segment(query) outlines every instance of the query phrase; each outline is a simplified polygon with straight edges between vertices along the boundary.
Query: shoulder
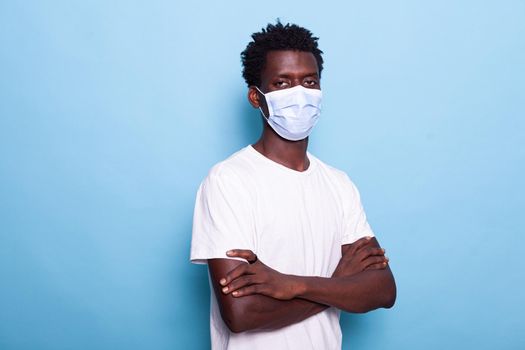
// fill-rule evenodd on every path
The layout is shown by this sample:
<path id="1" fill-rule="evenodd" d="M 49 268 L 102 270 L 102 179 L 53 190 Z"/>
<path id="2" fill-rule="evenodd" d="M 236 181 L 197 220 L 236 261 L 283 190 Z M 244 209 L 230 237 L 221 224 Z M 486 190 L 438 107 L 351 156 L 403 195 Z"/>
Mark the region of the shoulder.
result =
<path id="1" fill-rule="evenodd" d="M 249 162 L 248 148 L 243 148 L 228 157 L 224 160 L 214 165 L 210 170 L 206 178 L 225 178 L 236 177 L 241 178 L 245 176 L 249 175 L 251 168 Z"/>
<path id="2" fill-rule="evenodd" d="M 352 181 L 345 171 L 339 169 L 326 163 L 313 155 L 309 153 L 309 158 L 316 162 L 316 166 L 318 167 L 319 171 L 325 175 L 331 177 L 335 181 L 337 181 L 340 185 L 349 186 L 354 186 Z"/>
<path id="3" fill-rule="evenodd" d="M 225 189 L 245 188 L 250 186 L 250 180 L 252 177 L 252 168 L 249 162 L 249 157 L 247 148 L 243 148 L 230 156 L 226 159 L 214 165 L 210 170 L 208 174 L 201 184 L 201 187 L 216 187 L 218 186 Z"/>

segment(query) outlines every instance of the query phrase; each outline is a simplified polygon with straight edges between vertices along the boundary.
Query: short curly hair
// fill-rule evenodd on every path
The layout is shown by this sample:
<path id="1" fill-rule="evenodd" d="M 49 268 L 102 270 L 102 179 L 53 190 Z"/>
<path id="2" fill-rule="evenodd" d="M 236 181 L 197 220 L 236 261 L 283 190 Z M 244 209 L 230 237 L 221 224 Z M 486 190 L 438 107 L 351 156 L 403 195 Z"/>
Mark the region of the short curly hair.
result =
<path id="1" fill-rule="evenodd" d="M 265 65 L 268 52 L 278 50 L 294 50 L 307 52 L 311 52 L 316 59 L 320 76 L 323 67 L 323 60 L 322 56 L 323 52 L 318 48 L 318 38 L 313 36 L 311 32 L 307 29 L 294 24 L 289 24 L 284 25 L 278 20 L 276 24 L 269 24 L 259 32 L 253 33 L 251 37 L 253 40 L 247 46 L 245 50 L 241 53 L 241 57 L 243 68 L 242 74 L 248 86 L 260 86 L 261 80 L 261 73 Z"/>

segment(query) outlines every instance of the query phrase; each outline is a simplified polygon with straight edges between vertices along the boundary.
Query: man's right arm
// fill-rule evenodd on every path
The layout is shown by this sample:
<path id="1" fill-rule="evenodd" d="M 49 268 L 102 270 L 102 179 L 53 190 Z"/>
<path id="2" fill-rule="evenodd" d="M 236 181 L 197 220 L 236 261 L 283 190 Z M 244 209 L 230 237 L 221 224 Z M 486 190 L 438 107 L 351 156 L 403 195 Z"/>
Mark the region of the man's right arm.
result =
<path id="1" fill-rule="evenodd" d="M 235 333 L 251 330 L 269 330 L 278 329 L 304 320 L 328 308 L 328 306 L 309 301 L 302 299 L 295 299 L 283 301 L 262 295 L 252 295 L 240 298 L 235 298 L 230 294 L 224 294 L 221 290 L 222 286 L 219 283 L 219 279 L 233 269 L 244 262 L 231 259 L 208 259 L 208 266 L 214 291 L 218 302 L 223 320 L 230 330 Z"/>

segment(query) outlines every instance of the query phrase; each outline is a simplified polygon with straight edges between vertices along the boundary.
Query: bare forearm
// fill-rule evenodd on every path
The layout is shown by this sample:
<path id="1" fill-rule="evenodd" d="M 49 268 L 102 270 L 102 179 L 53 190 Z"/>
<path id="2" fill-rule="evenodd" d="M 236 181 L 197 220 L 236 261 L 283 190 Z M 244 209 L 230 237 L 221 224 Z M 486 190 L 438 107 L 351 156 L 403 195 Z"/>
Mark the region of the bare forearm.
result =
<path id="1" fill-rule="evenodd" d="M 263 295 L 256 294 L 239 298 L 230 310 L 223 310 L 222 315 L 224 320 L 233 332 L 241 332 L 251 330 L 269 330 L 278 329 L 304 320 L 328 308 L 328 306 L 307 300 L 303 299 L 279 300 Z"/>
<path id="2" fill-rule="evenodd" d="M 230 271 L 241 264 L 239 261 L 227 259 L 209 259 L 208 264 L 213 288 L 221 310 L 221 315 L 224 321 L 231 331 L 236 332 L 241 332 L 251 330 L 268 330 L 281 328 L 301 321 L 326 309 L 328 307 L 315 302 L 302 299 L 281 300 L 260 294 L 256 294 L 242 297 L 235 297 L 222 291 L 223 286 L 218 281 Z"/>
<path id="3" fill-rule="evenodd" d="M 260 299 L 248 299 L 254 296 L 265 296 L 278 300 L 290 301 L 298 298 L 324 305 L 332 306 L 345 311 L 357 313 L 367 312 L 381 307 L 388 308 L 394 304 L 396 296 L 396 289 L 395 282 L 382 249 L 375 238 L 365 237 L 353 243 L 342 247 L 342 256 L 331 278 L 298 276 L 284 274 L 271 268 L 260 261 L 251 250 L 234 250 L 227 252 L 228 256 L 241 257 L 250 263 L 238 264 L 226 273 L 216 274 L 221 277 L 216 287 L 216 294 L 226 295 L 230 297 L 222 300 L 224 305 L 237 305 L 233 315 L 243 314 L 239 311 L 249 310 L 249 314 L 264 314 L 268 310 L 272 311 L 280 305 L 267 307 L 265 303 L 259 304 L 255 302 Z M 299 315 L 288 315 L 284 312 L 283 316 L 295 317 Z M 238 301 L 232 303 L 234 299 Z"/>
<path id="4" fill-rule="evenodd" d="M 393 277 L 389 269 L 377 270 L 364 271 L 354 276 L 325 278 L 319 277 L 307 277 L 293 276 L 297 289 L 297 297 L 323 304 L 330 305 L 348 312 L 361 313 L 367 312 L 381 307 L 388 308 L 392 306 L 396 297 L 396 289 Z"/>

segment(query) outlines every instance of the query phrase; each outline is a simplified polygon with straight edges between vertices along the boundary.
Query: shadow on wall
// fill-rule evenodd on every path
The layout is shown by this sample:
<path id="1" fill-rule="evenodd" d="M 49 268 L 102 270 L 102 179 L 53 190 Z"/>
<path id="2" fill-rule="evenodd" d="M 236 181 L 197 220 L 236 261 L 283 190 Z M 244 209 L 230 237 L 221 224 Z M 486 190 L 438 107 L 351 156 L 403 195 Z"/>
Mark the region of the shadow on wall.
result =
<path id="1" fill-rule="evenodd" d="M 340 322 L 343 335 L 343 344 L 350 344 L 354 349 L 359 341 L 359 335 L 367 333 L 367 327 L 366 323 L 362 318 L 367 316 L 360 314 L 351 314 L 343 312 L 341 314 Z"/>
<path id="2" fill-rule="evenodd" d="M 208 272 L 205 265 L 193 265 L 184 268 L 185 280 L 192 281 L 185 286 L 183 291 L 185 303 L 194 305 L 190 308 L 180 305 L 178 309 L 183 313 L 187 310 L 193 310 L 182 318 L 179 312 L 176 324 L 177 329 L 185 329 L 189 334 L 193 334 L 198 339 L 198 344 L 193 344 L 197 347 L 202 346 L 206 348 L 210 345 L 209 331 L 210 291 Z M 229 139 L 219 140 L 221 147 L 221 152 L 225 158 L 234 152 L 248 145 L 256 142 L 260 135 L 262 128 L 261 118 L 258 110 L 254 109 L 245 98 L 239 98 L 240 93 L 231 104 L 233 106 L 232 111 L 236 114 L 230 117 L 234 124 L 227 128 Z M 191 232 L 192 228 L 193 209 L 186 214 L 184 221 L 184 227 L 180 228 L 180 232 Z M 188 207 L 194 208 L 194 197 L 192 197 L 192 201 L 187 203 Z M 179 290 L 177 282 L 173 289 Z M 189 256 L 190 245 L 188 243 L 188 254 Z M 214 164 L 209 164 L 210 169 Z M 187 242 L 191 242 L 191 237 Z"/>
<path id="3" fill-rule="evenodd" d="M 349 348 L 354 349 L 366 349 L 370 348 L 370 345 L 375 343 L 377 335 L 383 335 L 387 333 L 385 318 L 387 313 L 393 311 L 379 309 L 366 314 L 354 314 L 342 312 L 341 315 L 340 322 L 343 335 L 343 349 Z"/>
<path id="4" fill-rule="evenodd" d="M 236 144 L 240 144 L 239 149 L 250 144 L 254 144 L 260 137 L 262 130 L 262 124 L 263 122 L 261 114 L 259 110 L 252 107 L 246 97 L 246 89 L 242 99 L 237 99 L 231 104 L 238 106 L 235 110 L 236 114 L 234 118 L 236 122 L 235 134 L 237 140 Z"/>

